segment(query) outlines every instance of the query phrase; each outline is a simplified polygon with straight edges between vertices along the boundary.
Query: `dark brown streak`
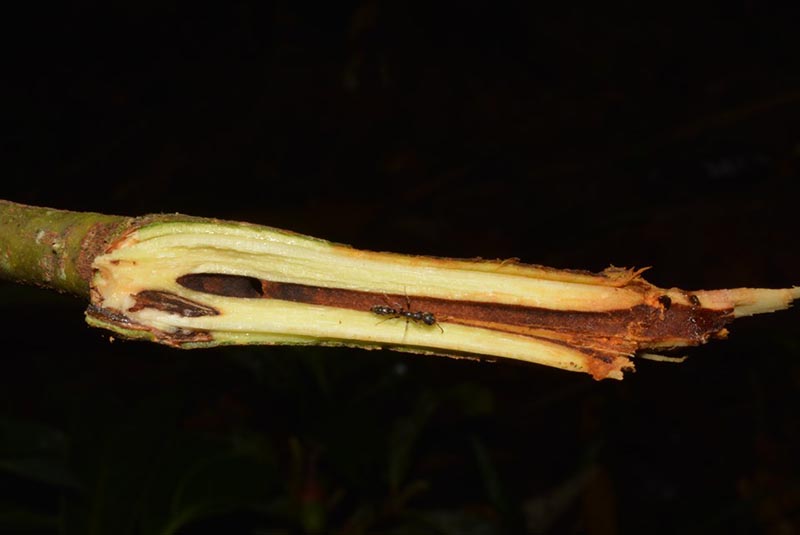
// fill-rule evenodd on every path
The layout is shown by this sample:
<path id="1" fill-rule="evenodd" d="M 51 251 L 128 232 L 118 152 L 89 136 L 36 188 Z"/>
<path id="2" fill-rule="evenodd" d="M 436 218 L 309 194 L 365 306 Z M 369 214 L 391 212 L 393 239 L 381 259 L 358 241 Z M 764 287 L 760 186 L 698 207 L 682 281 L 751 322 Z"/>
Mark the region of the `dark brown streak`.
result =
<path id="1" fill-rule="evenodd" d="M 212 316 L 220 314 L 216 309 L 190 300 L 172 293 L 164 291 L 145 290 L 134 295 L 136 304 L 127 310 L 130 312 L 135 312 L 147 308 L 152 308 L 184 317 L 191 317 Z"/>
<path id="2" fill-rule="evenodd" d="M 94 317 L 122 326 L 126 326 L 132 323 L 130 319 L 120 312 L 98 306 L 90 303 L 87 308 L 87 314 Z"/>
<path id="3" fill-rule="evenodd" d="M 701 343 L 721 331 L 726 324 L 733 319 L 732 310 L 713 310 L 700 307 L 693 301 L 690 307 L 661 298 L 655 306 L 643 304 L 629 308 L 600 312 L 551 309 L 518 305 L 452 300 L 418 295 L 388 294 L 260 280 L 250 277 L 209 274 L 196 274 L 181 277 L 178 282 L 188 288 L 209 293 L 234 297 L 265 298 L 357 310 L 368 312 L 373 306 L 386 304 L 403 308 L 408 301 L 413 310 L 424 310 L 435 314 L 437 321 L 478 326 L 523 333 L 528 330 L 544 330 L 562 333 L 567 336 L 598 340 L 606 338 L 644 342 L 666 342 L 679 339 L 682 343 Z"/>
<path id="4" fill-rule="evenodd" d="M 181 276 L 177 280 L 178 284 L 192 290 L 222 296 L 245 298 L 261 298 L 263 294 L 260 280 L 252 277 L 220 274 L 189 274 Z"/>

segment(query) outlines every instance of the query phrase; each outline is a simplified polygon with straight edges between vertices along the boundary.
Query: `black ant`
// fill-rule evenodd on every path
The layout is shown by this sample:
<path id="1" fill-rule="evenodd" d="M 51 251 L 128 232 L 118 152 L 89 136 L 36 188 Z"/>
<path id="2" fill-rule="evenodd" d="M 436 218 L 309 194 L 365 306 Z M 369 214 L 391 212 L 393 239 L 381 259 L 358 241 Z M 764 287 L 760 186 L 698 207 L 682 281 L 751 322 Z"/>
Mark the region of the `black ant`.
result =
<path id="1" fill-rule="evenodd" d="M 443 334 L 443 329 L 438 323 L 433 312 L 420 311 L 412 312 L 409 297 L 406 294 L 406 308 L 400 307 L 396 308 L 388 305 L 374 305 L 370 310 L 375 314 L 383 316 L 388 316 L 385 320 L 404 317 L 406 320 L 406 329 L 408 324 L 408 320 L 430 326 L 437 326 Z M 388 297 L 384 296 L 388 304 Z"/>

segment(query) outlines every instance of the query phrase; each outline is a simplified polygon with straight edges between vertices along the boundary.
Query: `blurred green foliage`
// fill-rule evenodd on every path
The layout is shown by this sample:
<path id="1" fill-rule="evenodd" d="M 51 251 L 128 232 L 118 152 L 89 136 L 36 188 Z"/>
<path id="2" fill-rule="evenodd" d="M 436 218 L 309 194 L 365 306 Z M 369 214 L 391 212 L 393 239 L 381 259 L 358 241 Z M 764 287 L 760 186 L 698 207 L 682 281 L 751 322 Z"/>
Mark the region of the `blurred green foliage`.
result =
<path id="1" fill-rule="evenodd" d="M 465 510 L 427 510 L 414 503 L 431 490 L 432 474 L 441 477 L 441 470 L 420 468 L 429 457 L 453 457 L 459 470 L 474 463 L 470 440 L 464 440 L 452 450 L 425 441 L 432 419 L 444 412 L 464 426 L 493 416 L 492 393 L 480 385 L 463 381 L 438 391 L 408 376 L 409 366 L 400 358 L 381 359 L 364 369 L 355 369 L 334 350 L 278 350 L 269 352 L 235 350 L 224 356 L 233 368 L 250 376 L 249 381 L 211 399 L 193 399 L 193 383 L 182 381 L 110 402 L 96 389 L 71 400 L 66 429 L 9 417 L 1 421 L 0 472 L 12 482 L 35 486 L 36 494 L 49 496 L 47 504 L 12 499 L 5 502 L 1 519 L 4 530 L 47 530 L 64 534 L 174 534 L 205 533 L 207 523 L 225 519 L 228 533 L 458 533 L 459 526 L 478 524 L 495 533 L 498 519 Z M 367 383 L 354 390 L 354 375 Z M 491 463 L 483 452 L 480 465 Z M 491 487 L 499 485 L 495 473 Z"/>

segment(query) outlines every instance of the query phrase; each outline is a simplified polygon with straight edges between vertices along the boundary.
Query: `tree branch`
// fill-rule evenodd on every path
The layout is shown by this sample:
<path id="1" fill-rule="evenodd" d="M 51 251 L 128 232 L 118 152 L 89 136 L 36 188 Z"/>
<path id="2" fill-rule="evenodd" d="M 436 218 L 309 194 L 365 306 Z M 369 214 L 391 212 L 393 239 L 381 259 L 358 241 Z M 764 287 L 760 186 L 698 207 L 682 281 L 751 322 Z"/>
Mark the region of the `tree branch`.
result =
<path id="1" fill-rule="evenodd" d="M 0 276 L 89 297 L 87 322 L 127 338 L 144 339 L 185 349 L 230 344 L 291 344 L 344 345 L 471 358 L 490 357 L 510 358 L 589 373 L 594 377 L 622 379 L 623 371 L 634 369 L 631 357 L 638 352 L 652 357 L 652 351 L 701 344 L 727 335 L 726 325 L 737 317 L 783 309 L 800 296 L 800 288 L 772 290 L 746 288 L 689 292 L 655 287 L 641 277 L 642 270 L 610 268 L 598 274 L 503 261 L 466 260 L 369 252 L 269 227 L 176 215 L 158 215 L 130 218 L 36 208 L 0 201 Z"/>

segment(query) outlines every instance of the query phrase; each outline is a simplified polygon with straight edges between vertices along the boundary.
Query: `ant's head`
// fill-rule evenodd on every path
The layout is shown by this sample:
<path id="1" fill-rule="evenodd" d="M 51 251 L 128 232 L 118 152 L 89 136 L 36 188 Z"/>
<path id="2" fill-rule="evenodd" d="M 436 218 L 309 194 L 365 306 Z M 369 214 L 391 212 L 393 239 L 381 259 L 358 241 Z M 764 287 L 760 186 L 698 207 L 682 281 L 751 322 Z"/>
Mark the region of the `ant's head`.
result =
<path id="1" fill-rule="evenodd" d="M 432 325 L 436 324 L 436 319 L 433 313 L 428 312 L 424 312 L 421 317 L 423 323 L 427 325 Z"/>

